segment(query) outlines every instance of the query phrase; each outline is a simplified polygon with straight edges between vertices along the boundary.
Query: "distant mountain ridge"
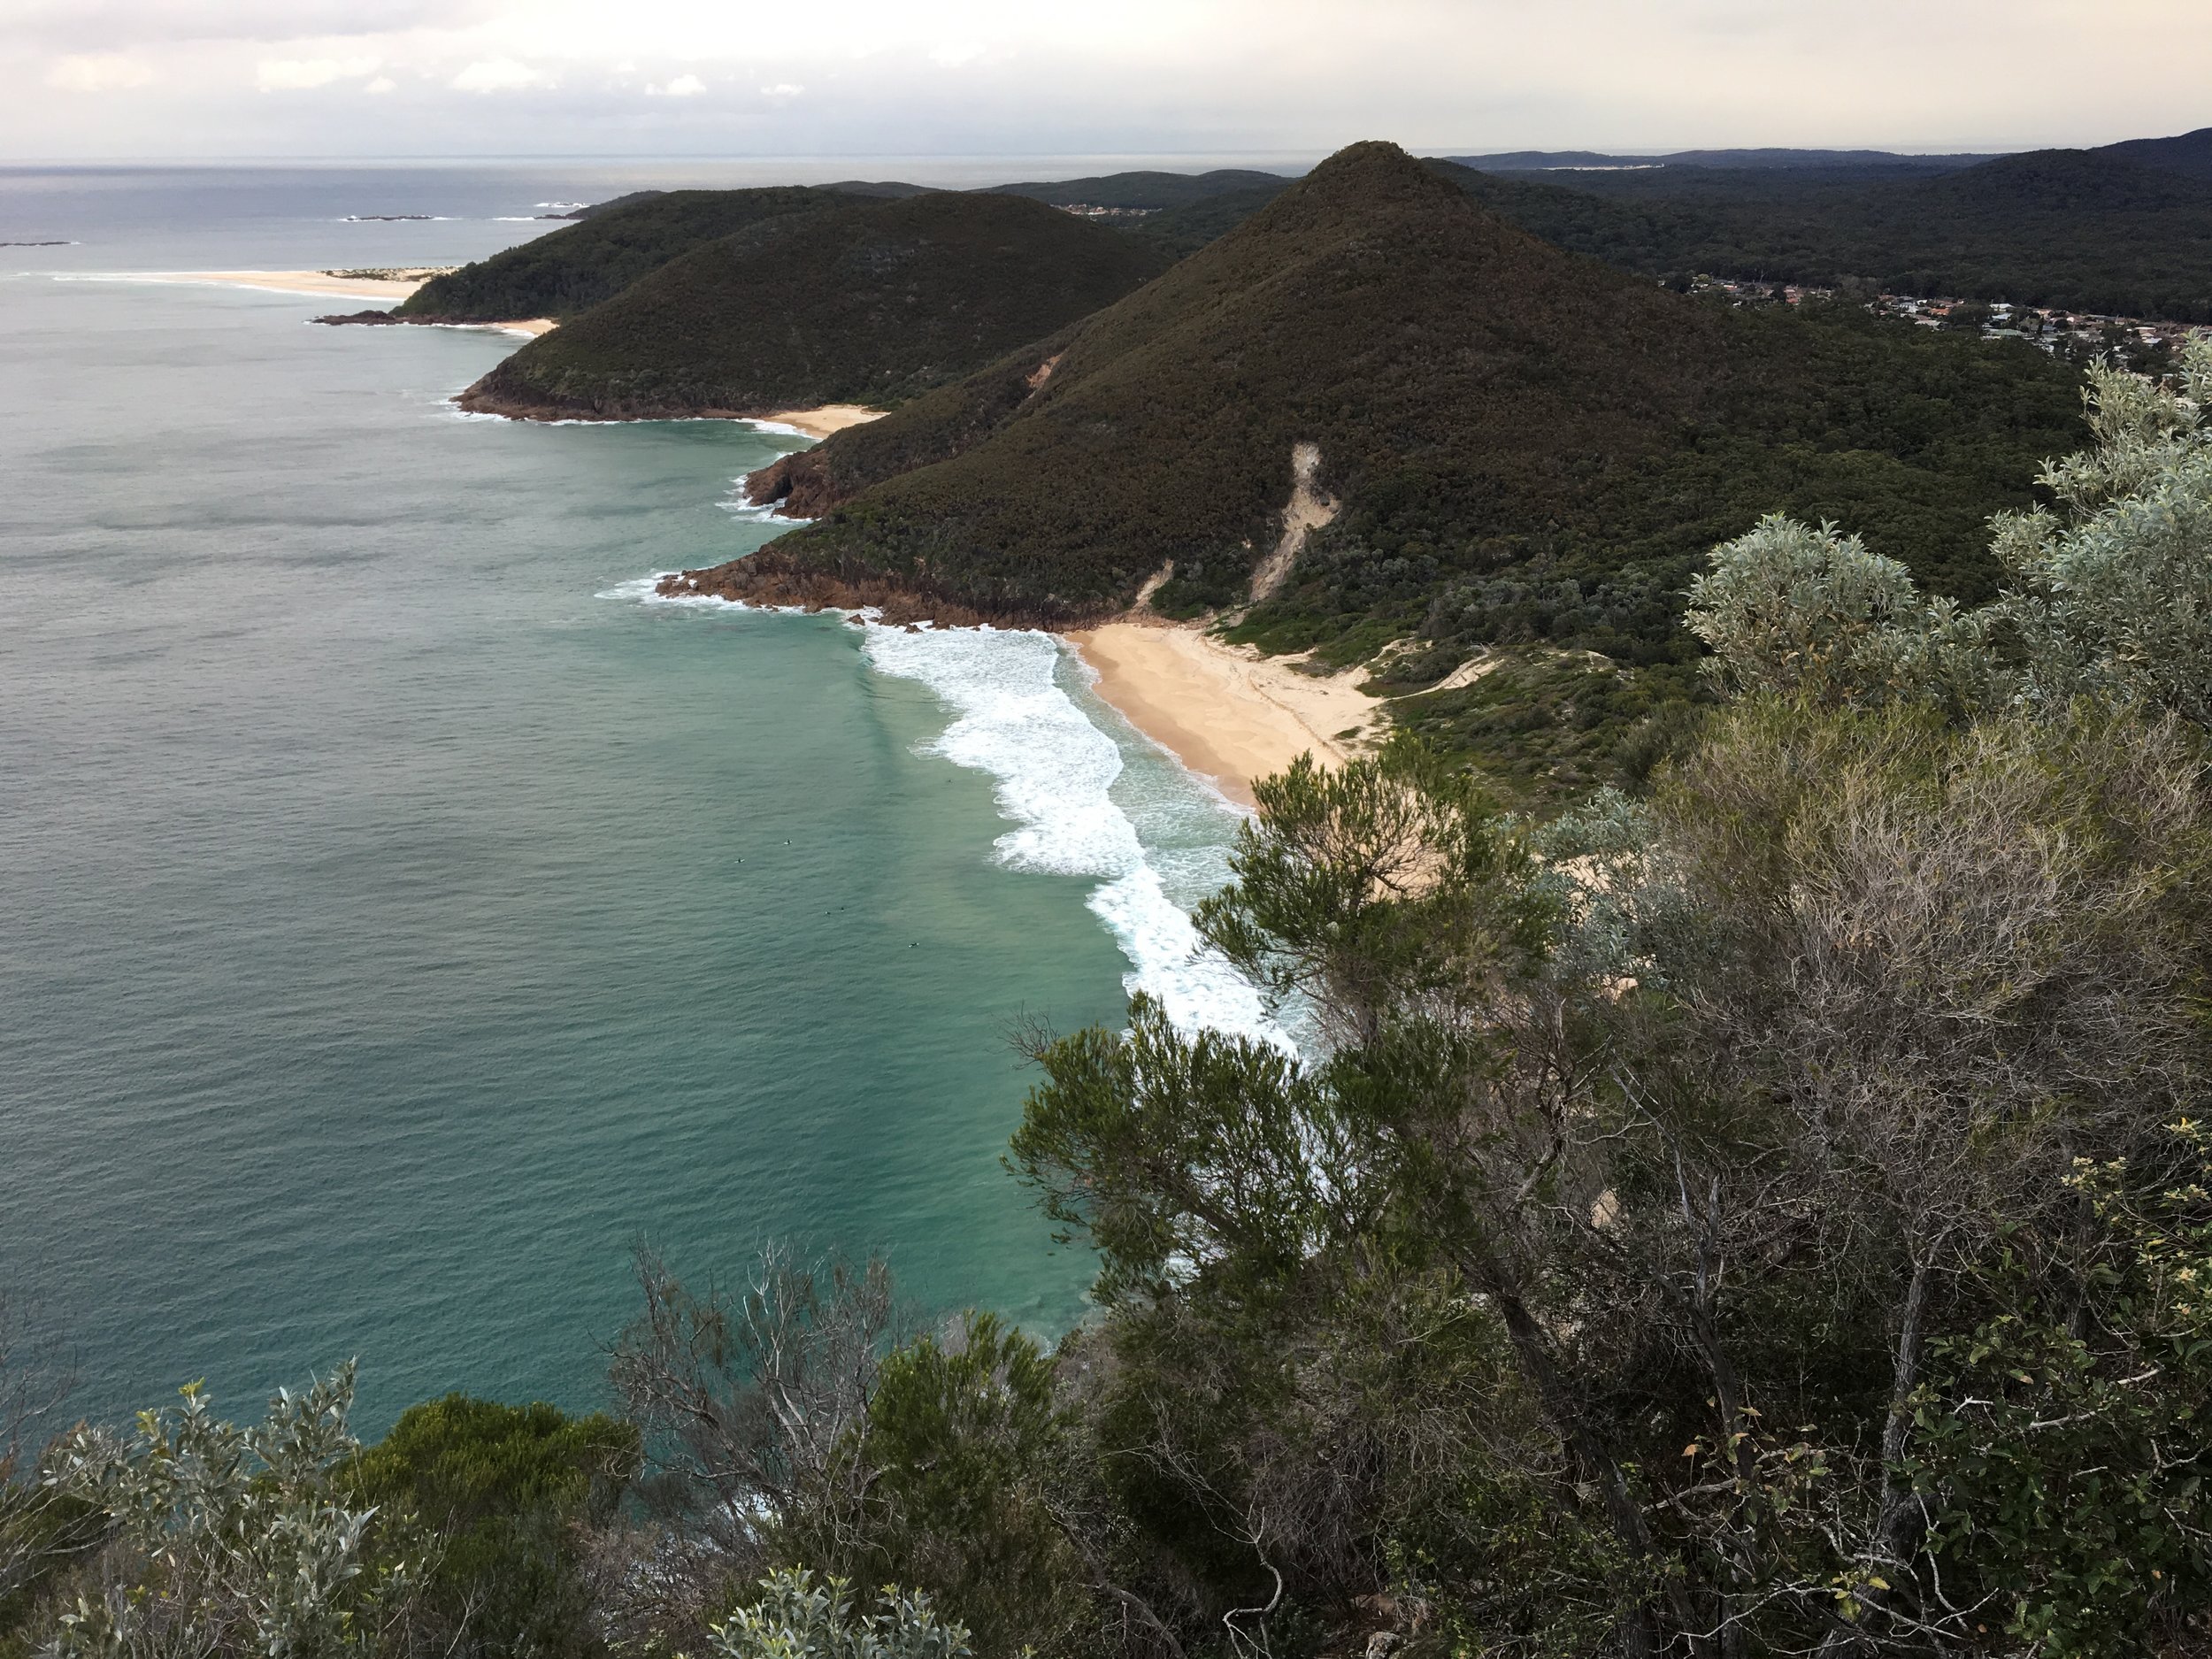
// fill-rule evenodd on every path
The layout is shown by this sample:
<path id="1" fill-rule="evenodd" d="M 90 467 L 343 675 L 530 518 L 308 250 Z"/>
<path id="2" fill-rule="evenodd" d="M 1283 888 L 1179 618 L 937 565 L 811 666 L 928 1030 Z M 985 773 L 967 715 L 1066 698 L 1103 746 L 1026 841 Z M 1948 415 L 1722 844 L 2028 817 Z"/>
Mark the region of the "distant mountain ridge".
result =
<path id="1" fill-rule="evenodd" d="M 2200 178 L 2212 178 L 2212 126 L 2171 137 L 2125 141 L 2103 147 L 2091 153 L 2104 154 L 2170 172 L 2184 173 Z"/>
<path id="2" fill-rule="evenodd" d="M 1999 157 L 1906 155 L 1874 150 L 1706 150 L 1643 157 L 1593 151 L 1530 151 L 1437 158 L 1431 163 L 1489 207 L 1546 239 L 1648 276 L 1708 272 L 1825 285 L 1847 277 L 1919 291 L 2196 320 L 2212 319 L 2212 280 L 2204 280 L 2203 241 L 2212 234 L 2212 127 L 2172 137 Z M 528 317 L 573 318 L 687 251 L 769 218 L 865 199 L 895 199 L 941 193 L 902 181 L 843 180 L 831 185 L 745 190 L 640 191 L 579 211 L 564 228 L 431 282 L 394 313 L 401 320 L 497 321 Z M 1266 205 L 1293 181 L 1284 175 L 1245 168 L 1191 174 L 1142 170 L 1050 182 L 1020 181 L 977 191 L 1120 213 L 1108 222 L 1177 257 L 1195 251 Z"/>
<path id="3" fill-rule="evenodd" d="M 1589 151 L 1521 151 L 1473 155 L 1452 155 L 1440 157 L 1479 171 L 1494 173 L 1660 170 L 1669 168 L 1918 172 L 1951 171 L 1995 158 L 1996 153 L 1923 155 L 1867 150 L 1848 150 L 1760 148 L 1683 150 L 1659 154 L 1616 154 Z"/>
<path id="4" fill-rule="evenodd" d="M 1046 183 L 1021 182 L 985 187 L 990 193 L 1025 196 L 1058 206 L 1082 204 L 1115 208 L 1164 209 L 1256 188 L 1276 190 L 1289 183 L 1290 176 L 1254 170 L 1224 169 L 1193 174 L 1151 171 L 1135 171 Z"/>
<path id="5" fill-rule="evenodd" d="M 1645 171 L 1683 169 L 1883 173 L 1955 172 L 2028 152 L 1920 153 L 1864 150 L 1768 148 L 1690 150 L 1660 153 L 1611 153 L 1580 150 L 1502 152 L 1447 155 L 1439 158 L 1487 173 Z M 2080 153 L 2110 157 L 2162 170 L 2212 177 L 2212 126 L 2172 137 L 2131 140 L 2087 149 Z"/>

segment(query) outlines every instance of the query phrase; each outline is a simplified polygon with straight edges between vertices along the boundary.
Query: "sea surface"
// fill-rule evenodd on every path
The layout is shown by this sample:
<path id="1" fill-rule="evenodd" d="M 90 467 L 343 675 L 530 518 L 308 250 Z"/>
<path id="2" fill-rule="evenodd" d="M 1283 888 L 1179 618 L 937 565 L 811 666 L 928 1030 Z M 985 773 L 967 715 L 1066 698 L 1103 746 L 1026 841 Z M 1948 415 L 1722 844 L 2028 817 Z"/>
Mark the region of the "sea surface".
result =
<path id="1" fill-rule="evenodd" d="M 602 1402 L 603 1348 L 632 1311 L 631 1250 L 648 1241 L 687 1278 L 734 1280 L 764 1241 L 887 1254 L 922 1316 L 987 1306 L 1050 1336 L 1080 1316 L 1089 1262 L 1060 1247 L 1000 1159 L 1030 1079 L 1007 1041 L 1020 1022 L 1119 1022 L 1130 987 L 1157 991 L 1180 1020 L 1270 1033 L 1250 989 L 1196 955 L 1185 910 L 1221 881 L 1237 815 L 1094 700 L 1080 666 L 1040 634 L 905 631 L 650 597 L 652 572 L 736 557 L 776 533 L 737 501 L 735 480 L 803 440 L 724 422 L 539 426 L 459 416 L 447 400 L 519 342 L 485 330 L 317 328 L 327 300 L 142 278 L 144 273 L 459 262 L 548 229 L 531 215 L 650 183 L 757 183 L 775 173 L 622 167 L 0 170 L 0 241 L 66 242 L 0 253 L 0 1341 L 75 1376 L 70 1411 L 114 1419 L 200 1378 L 232 1409 L 357 1356 L 365 1430 L 448 1389 L 584 1408 Z M 1015 178 L 1081 172 L 1040 157 L 1001 165 Z"/>

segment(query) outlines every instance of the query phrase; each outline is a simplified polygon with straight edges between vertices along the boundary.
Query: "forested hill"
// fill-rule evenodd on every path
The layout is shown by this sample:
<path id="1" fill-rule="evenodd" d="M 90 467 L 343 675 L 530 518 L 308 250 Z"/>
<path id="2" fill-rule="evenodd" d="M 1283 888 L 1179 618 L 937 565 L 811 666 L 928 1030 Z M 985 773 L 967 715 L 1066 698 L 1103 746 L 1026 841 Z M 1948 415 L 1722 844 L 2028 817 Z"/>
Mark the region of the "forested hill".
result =
<path id="1" fill-rule="evenodd" d="M 2003 157 L 1905 157 L 1852 151 L 1788 164 L 1763 152 L 1697 152 L 1644 169 L 1606 156 L 1538 166 L 1540 155 L 1434 159 L 1428 165 L 1512 223 L 1560 246 L 1656 279 L 1706 274 L 1822 286 L 1872 284 L 1883 289 L 2190 321 L 2212 321 L 2212 128 L 2204 133 L 2078 150 L 2045 150 Z M 1136 173 L 1007 188 L 1053 202 L 1143 210 L 1123 227 L 1178 252 L 1192 252 L 1263 206 L 1290 181 L 1265 174 L 1215 173 L 1167 188 L 1156 181 L 1174 175 Z"/>
<path id="2" fill-rule="evenodd" d="M 1084 205 L 1125 210 L 1161 210 L 1256 189 L 1279 190 L 1291 181 L 1285 175 L 1253 170 L 1220 169 L 1193 175 L 1156 171 L 1133 171 L 1051 182 L 1018 182 L 989 187 L 993 193 L 1024 196 L 1057 206 Z"/>
<path id="3" fill-rule="evenodd" d="M 1893 176 L 1947 172 L 1994 158 L 1994 154 L 1911 154 L 1867 150 L 1845 150 L 1765 148 L 1689 150 L 1655 155 L 1637 155 L 1583 151 L 1516 151 L 1448 157 L 1453 163 L 1486 173 L 1560 174 L 1704 169 L 1735 171 L 1817 172 L 1831 175 Z"/>
<path id="4" fill-rule="evenodd" d="M 1568 247 L 1653 276 L 1709 274 L 1822 285 L 1863 280 L 1893 291 L 1995 300 L 2185 321 L 2212 321 L 2212 175 L 2191 172 L 2190 158 L 2204 147 L 2193 136 L 2098 150 L 2031 151 L 1930 176 L 1870 178 L 1820 169 L 1672 167 L 1648 171 L 1482 173 L 1444 161 L 1434 165 L 1523 227 Z"/>
<path id="5" fill-rule="evenodd" d="M 1991 581 L 1982 520 L 1999 507 L 2024 503 L 2039 461 L 2078 442 L 2075 381 L 2039 354 L 1886 326 L 1847 307 L 1819 315 L 1734 313 L 1560 251 L 1509 224 L 1394 146 L 1370 142 L 1340 153 L 1229 234 L 1098 317 L 872 426 L 841 435 L 759 481 L 827 516 L 746 561 L 697 576 L 703 587 L 762 598 L 882 601 L 943 616 L 1071 622 L 1117 611 L 1172 559 L 1156 605 L 1183 613 L 1244 603 L 1281 533 L 1299 444 L 1317 446 L 1316 493 L 1342 508 L 1246 626 L 1280 644 L 1337 641 L 1356 655 L 1391 636 L 1552 638 L 1650 663 L 1686 657 L 1676 595 L 1694 558 L 1768 510 L 1846 516 L 1940 589 L 1979 594 Z"/>
<path id="6" fill-rule="evenodd" d="M 1288 176 L 1255 170 L 1224 169 L 1192 175 L 1151 171 L 1135 171 L 1053 182 L 1020 182 L 992 187 L 996 193 L 1022 195 L 1058 206 L 1110 210 L 1116 227 L 1153 242 L 1176 257 L 1189 254 L 1214 240 L 1263 207 L 1292 181 Z"/>
<path id="7" fill-rule="evenodd" d="M 645 192 L 602 205 L 559 229 L 431 280 L 395 311 L 401 319 L 488 321 L 538 318 L 565 319 L 602 302 L 685 252 L 771 218 L 848 204 L 849 196 L 815 188 L 780 187 L 757 189 Z"/>
<path id="8" fill-rule="evenodd" d="M 635 418 L 713 413 L 746 415 L 841 402 L 888 407 L 969 373 L 1010 350 L 1118 300 L 1166 266 L 1167 255 L 1114 230 L 1019 196 L 930 192 L 780 214 L 682 255 L 509 357 L 462 397 L 466 408 L 512 414 Z"/>
<path id="9" fill-rule="evenodd" d="M 1899 290 L 2212 321 L 2212 129 L 2177 137 L 1996 158 L 1886 157 L 1875 152 L 1689 152 L 1653 167 L 1611 171 L 1624 157 L 1523 155 L 1432 160 L 1430 165 L 1504 218 L 1542 238 L 1644 275 L 1677 278 L 1698 273 L 1828 285 L 1847 279 Z M 431 282 L 394 313 L 401 319 L 473 320 L 575 316 L 689 250 L 769 218 L 849 203 L 854 196 L 895 198 L 931 193 L 913 184 L 851 180 L 820 187 L 644 192 L 584 210 L 573 225 Z M 1057 206 L 1110 210 L 1104 222 L 1174 257 L 1196 251 L 1266 205 L 1292 181 L 1266 171 L 1219 170 L 1195 175 L 1142 171 L 991 188 Z"/>
<path id="10" fill-rule="evenodd" d="M 2106 146 L 2093 153 L 2108 155 L 2164 170 L 2181 173 L 2203 179 L 2212 179 L 2212 126 L 2172 137 L 2127 141 Z"/>

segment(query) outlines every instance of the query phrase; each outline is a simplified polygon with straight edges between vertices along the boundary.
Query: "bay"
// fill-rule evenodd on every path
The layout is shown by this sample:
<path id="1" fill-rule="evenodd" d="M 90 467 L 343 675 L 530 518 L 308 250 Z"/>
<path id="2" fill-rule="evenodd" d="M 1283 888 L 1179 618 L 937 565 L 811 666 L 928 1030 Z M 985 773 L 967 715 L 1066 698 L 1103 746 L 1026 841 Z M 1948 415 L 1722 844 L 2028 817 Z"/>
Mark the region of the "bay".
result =
<path id="1" fill-rule="evenodd" d="M 74 1368 L 73 1410 L 114 1418 L 199 1377 L 233 1404 L 358 1355 L 365 1428 L 448 1388 L 584 1407 L 600 1400 L 600 1346 L 630 1311 L 629 1249 L 649 1240 L 690 1276 L 735 1278 L 764 1240 L 887 1253 L 923 1312 L 994 1307 L 1049 1335 L 1079 1315 L 1087 1261 L 1057 1248 L 999 1159 L 1029 1079 L 1005 1041 L 1018 1021 L 1114 1022 L 1141 977 L 1194 1018 L 1251 1024 L 1249 994 L 1192 962 L 1180 910 L 1219 881 L 1233 815 L 1090 698 L 1078 667 L 1034 634 L 869 640 L 843 620 L 642 603 L 641 576 L 733 557 L 773 533 L 732 507 L 734 480 L 799 442 L 726 423 L 543 426 L 458 418 L 444 401 L 516 343 L 472 330 L 324 330 L 306 324 L 327 303 L 254 291 L 104 280 L 119 270 L 310 266 L 343 212 L 415 210 L 436 191 L 376 195 L 363 176 L 326 170 L 277 180 L 188 180 L 175 225 L 145 225 L 146 175 L 100 196 L 0 178 L 10 231 L 31 218 L 101 238 L 0 279 L 0 1285 L 29 1346 Z M 561 180 L 504 174 L 440 180 L 476 217 L 401 224 L 343 250 L 346 265 L 465 258 L 537 229 L 480 210 L 532 206 Z"/>

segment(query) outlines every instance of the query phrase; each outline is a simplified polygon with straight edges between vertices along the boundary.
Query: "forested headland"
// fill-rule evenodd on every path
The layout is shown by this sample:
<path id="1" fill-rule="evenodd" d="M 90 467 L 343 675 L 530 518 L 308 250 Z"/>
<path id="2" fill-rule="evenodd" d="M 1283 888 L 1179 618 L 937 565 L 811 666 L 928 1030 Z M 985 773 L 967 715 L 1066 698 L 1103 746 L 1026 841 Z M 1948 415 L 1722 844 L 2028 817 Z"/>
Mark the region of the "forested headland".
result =
<path id="1" fill-rule="evenodd" d="M 741 561 L 682 578 L 691 590 L 787 603 L 884 603 L 891 615 L 1071 626 L 1118 611 L 1172 563 L 1149 605 L 1174 618 L 1216 614 L 1267 650 L 1312 650 L 1325 666 L 1371 662 L 1400 718 L 1486 764 L 1497 781 L 1532 798 L 1632 779 L 1678 732 L 1701 693 L 1678 597 L 1702 552 L 1773 510 L 1847 520 L 1933 589 L 1969 602 L 1989 596 L 1998 578 L 1983 526 L 1991 513 L 2032 505 L 2038 466 L 2081 442 L 2077 371 L 2028 346 L 1886 322 L 1847 303 L 1741 311 L 1674 293 L 1532 237 L 1392 145 L 1345 150 L 1232 231 L 1112 306 L 763 473 L 751 490 L 815 521 Z M 1318 484 L 1337 511 L 1264 595 L 1253 583 L 1278 545 L 1298 445 L 1316 447 Z M 1415 696 L 1483 651 L 1520 654 L 1478 687 Z M 1504 728 L 1485 710 L 1498 697 L 1545 712 Z"/>
<path id="2" fill-rule="evenodd" d="M 633 419 L 704 414 L 754 415 L 844 403 L 893 408 L 1116 301 L 1166 267 L 1169 257 L 1150 245 L 1019 196 L 933 192 L 888 198 L 842 197 L 838 205 L 767 212 L 741 231 L 702 241 L 516 353 L 461 396 L 464 407 L 498 413 Z"/>

